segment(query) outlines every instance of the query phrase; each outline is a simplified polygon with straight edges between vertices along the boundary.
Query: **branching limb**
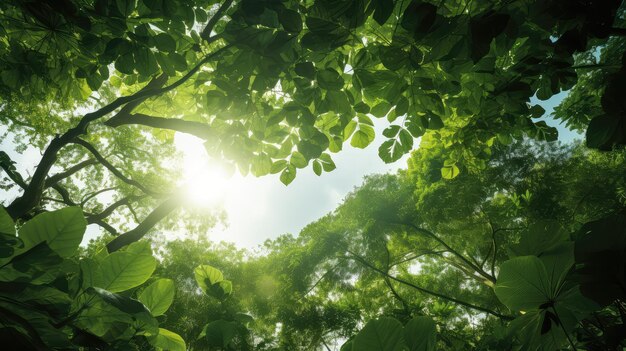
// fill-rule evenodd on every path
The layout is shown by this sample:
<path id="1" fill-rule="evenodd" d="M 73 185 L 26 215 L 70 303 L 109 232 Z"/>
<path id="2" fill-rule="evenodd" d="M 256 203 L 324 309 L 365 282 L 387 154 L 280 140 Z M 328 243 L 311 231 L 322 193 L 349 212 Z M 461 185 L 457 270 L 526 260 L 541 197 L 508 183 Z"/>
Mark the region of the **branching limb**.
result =
<path id="1" fill-rule="evenodd" d="M 101 212 L 99 213 L 90 215 L 86 217 L 88 223 L 94 223 L 97 221 L 102 220 L 109 216 L 118 208 L 122 206 L 129 206 L 132 202 L 140 200 L 146 197 L 144 196 L 129 196 L 121 199 L 117 201 L 110 205 Z"/>
<path id="2" fill-rule="evenodd" d="M 398 223 L 410 227 L 416 231 L 426 235 L 434 240 L 440 244 L 444 247 L 452 254 L 463 262 L 469 267 L 485 278 L 493 283 L 495 283 L 496 280 L 494 276 L 486 272 L 481 268 L 477 265 L 473 263 L 469 260 L 463 255 L 454 249 L 443 240 L 429 230 L 417 226 L 412 223 Z"/>
<path id="3" fill-rule="evenodd" d="M 355 260 L 370 269 L 390 279 L 413 288 L 423 293 L 443 299 L 468 308 L 490 314 L 502 319 L 513 320 L 512 316 L 503 315 L 497 312 L 484 307 L 479 306 L 433 291 L 421 287 L 400 278 L 390 275 L 382 270 L 371 264 L 361 257 L 352 252 L 348 251 L 351 256 L 346 258 Z"/>
<path id="4" fill-rule="evenodd" d="M 119 234 L 119 232 L 113 227 L 107 223 L 103 220 L 96 220 L 90 223 L 91 224 L 92 223 L 97 225 L 101 227 L 114 236 L 118 236 Z"/>
<path id="5" fill-rule="evenodd" d="M 206 140 L 215 136 L 215 132 L 213 130 L 208 124 L 204 123 L 173 118 L 156 117 L 139 113 L 133 114 L 124 114 L 120 113 L 103 123 L 106 125 L 114 128 L 123 125 L 130 125 L 134 124 L 138 125 L 142 125 L 154 128 L 164 129 L 168 129 L 193 135 Z"/>
<path id="6" fill-rule="evenodd" d="M 73 201 L 70 196 L 69 191 L 62 186 L 58 184 L 54 184 L 50 186 L 52 187 L 51 188 L 55 190 L 60 194 L 62 198 L 64 203 L 69 206 L 78 206 L 78 204 Z"/>
<path id="7" fill-rule="evenodd" d="M 14 200 L 6 209 L 10 216 L 15 219 L 22 217 L 30 211 L 40 202 L 43 195 L 45 181 L 51 168 L 56 161 L 58 153 L 61 149 L 78 137 L 87 133 L 88 126 L 93 122 L 111 113 L 127 104 L 140 101 L 166 93 L 174 89 L 188 81 L 204 64 L 216 58 L 231 47 L 231 45 L 227 45 L 213 52 L 201 60 L 184 75 L 179 79 L 171 84 L 161 88 L 141 90 L 134 94 L 118 98 L 109 104 L 91 113 L 85 114 L 78 124 L 63 134 L 54 138 L 50 143 L 44 152 L 42 158 L 22 196 Z"/>
<path id="8" fill-rule="evenodd" d="M 91 193 L 87 194 L 81 199 L 80 206 L 82 207 L 91 199 L 102 193 L 115 190 L 119 188 L 117 187 L 107 187 L 109 188 L 104 188 Z"/>
<path id="9" fill-rule="evenodd" d="M 17 171 L 13 165 L 15 163 L 10 159 L 9 155 L 2 151 L 0 151 L 0 168 L 4 170 L 12 181 L 19 186 L 24 189 L 28 186 L 27 185 L 20 173 Z"/>
<path id="10" fill-rule="evenodd" d="M 119 179 L 128 184 L 136 187 L 142 191 L 146 194 L 154 196 L 162 196 L 162 194 L 152 191 L 144 186 L 140 183 L 134 180 L 127 177 L 118 169 L 105 159 L 92 145 L 85 141 L 79 138 L 77 138 L 71 142 L 83 147 L 89 151 L 94 156 L 96 160 L 106 168 Z"/>
<path id="11" fill-rule="evenodd" d="M 211 37 L 211 33 L 217 23 L 225 14 L 232 4 L 234 0 L 225 0 L 220 6 L 216 12 L 209 20 L 204 28 L 201 33 L 201 38 L 207 40 Z"/>
<path id="12" fill-rule="evenodd" d="M 50 187 L 55 184 L 62 180 L 71 176 L 77 172 L 89 166 L 97 163 L 97 161 L 93 159 L 88 159 L 77 164 L 71 167 L 64 171 L 51 176 L 47 178 L 44 187 L 46 188 Z"/>
<path id="13" fill-rule="evenodd" d="M 141 222 L 133 229 L 116 237 L 116 238 L 107 244 L 107 248 L 110 253 L 117 251 L 123 247 L 139 240 L 149 232 L 156 224 L 167 216 L 167 215 L 180 206 L 183 200 L 181 196 L 174 195 L 162 203 L 154 210 Z"/>

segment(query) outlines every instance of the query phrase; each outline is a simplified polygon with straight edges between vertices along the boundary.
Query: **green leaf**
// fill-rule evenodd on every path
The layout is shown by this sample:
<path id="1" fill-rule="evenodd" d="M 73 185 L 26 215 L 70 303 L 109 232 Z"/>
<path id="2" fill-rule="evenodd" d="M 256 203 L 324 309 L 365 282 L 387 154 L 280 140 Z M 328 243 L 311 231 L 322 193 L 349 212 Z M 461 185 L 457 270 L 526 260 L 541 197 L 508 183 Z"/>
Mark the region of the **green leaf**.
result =
<path id="1" fill-rule="evenodd" d="M 221 271 L 209 265 L 201 265 L 195 268 L 194 273 L 196 281 L 201 289 L 206 293 L 208 293 L 211 286 L 225 280 Z"/>
<path id="2" fill-rule="evenodd" d="M 150 49 L 143 47 L 137 48 L 134 52 L 134 57 L 135 67 L 140 75 L 146 76 L 150 76 L 158 71 L 158 64 L 155 56 Z"/>
<path id="3" fill-rule="evenodd" d="M 404 351 L 406 346 L 405 347 L 403 328 L 402 324 L 393 318 L 383 317 L 381 319 L 369 321 L 361 331 L 354 337 L 353 344 L 353 350 L 364 351 Z"/>
<path id="4" fill-rule="evenodd" d="M 296 167 L 290 164 L 283 170 L 280 176 L 280 180 L 284 185 L 288 185 L 295 179 L 296 175 Z"/>
<path id="5" fill-rule="evenodd" d="M 135 7 L 136 0 L 115 0 L 115 2 L 117 9 L 123 17 L 129 17 L 130 15 L 133 11 Z"/>
<path id="6" fill-rule="evenodd" d="M 209 323 L 204 327 L 198 339 L 204 338 L 209 346 L 227 348 L 237 333 L 237 323 L 223 320 L 218 320 Z"/>
<path id="7" fill-rule="evenodd" d="M 175 293 L 174 282 L 170 279 L 159 279 L 144 289 L 138 297 L 138 300 L 142 302 L 150 311 L 153 316 L 159 316 L 165 313 L 173 302 L 174 294 Z"/>
<path id="8" fill-rule="evenodd" d="M 251 170 L 254 175 L 258 177 L 266 175 L 270 173 L 272 169 L 272 160 L 270 156 L 264 153 L 261 154 L 253 158 Z"/>
<path id="9" fill-rule="evenodd" d="M 403 148 L 401 144 L 397 141 L 393 139 L 384 141 L 379 148 L 378 153 L 379 157 L 386 163 L 391 163 L 396 161 L 400 159 L 405 153 Z"/>
<path id="10" fill-rule="evenodd" d="M 19 237 L 24 243 L 26 248 L 31 248 L 40 243 L 45 241 L 51 249 L 58 253 L 62 257 L 71 257 L 76 251 L 83 237 L 87 223 L 80 208 L 76 207 L 68 207 L 63 209 L 44 213 L 38 215 L 24 224 L 19 231 Z"/>
<path id="11" fill-rule="evenodd" d="M 383 65 L 388 69 L 394 71 L 398 70 L 406 65 L 409 61 L 409 56 L 407 52 L 396 46 L 381 46 L 379 52 L 379 57 Z"/>
<path id="12" fill-rule="evenodd" d="M 480 16 L 473 16 L 470 20 L 470 56 L 475 64 L 489 52 L 491 41 L 501 33 L 506 27 L 510 19 L 510 15 L 496 12 L 494 11 L 488 11 Z"/>
<path id="13" fill-rule="evenodd" d="M 343 139 L 344 141 L 351 137 L 356 129 L 357 125 L 358 125 L 357 121 L 353 120 L 350 120 L 344 129 L 343 134 Z"/>
<path id="14" fill-rule="evenodd" d="M 147 339 L 151 345 L 160 349 L 170 351 L 186 351 L 186 344 L 181 336 L 173 332 L 163 328 L 159 328 L 159 332 L 156 336 L 152 336 Z"/>
<path id="15" fill-rule="evenodd" d="M 444 127 L 444 124 L 442 120 L 439 116 L 432 114 L 429 117 L 428 125 L 428 129 L 434 130 L 438 130 Z"/>
<path id="16" fill-rule="evenodd" d="M 79 265 L 81 275 L 80 278 L 80 285 L 81 289 L 85 290 L 90 287 L 96 287 L 102 285 L 102 274 L 99 263 L 95 260 L 90 258 L 84 258 L 80 260 Z"/>
<path id="17" fill-rule="evenodd" d="M 343 78 L 333 69 L 327 68 L 317 72 L 317 80 L 319 87 L 328 90 L 342 90 L 344 83 Z"/>
<path id="18" fill-rule="evenodd" d="M 336 166 L 330 155 L 326 154 L 328 153 L 322 153 L 324 154 L 320 155 L 319 159 L 322 164 L 323 170 L 326 172 L 330 172 L 336 168 Z"/>
<path id="19" fill-rule="evenodd" d="M 394 0 L 374 0 L 373 2 L 375 7 L 373 17 L 376 22 L 380 25 L 384 25 L 391 15 L 393 11 L 394 7 Z"/>
<path id="20" fill-rule="evenodd" d="M 91 293 L 94 293 L 104 300 L 107 303 L 124 312 L 131 314 L 135 314 L 139 313 L 148 312 L 143 304 L 137 300 L 96 287 L 90 288 L 87 291 Z"/>
<path id="21" fill-rule="evenodd" d="M 406 343 L 409 348 L 409 351 L 435 351 L 436 347 L 436 325 L 432 318 L 424 316 L 418 316 L 410 320 L 404 327 L 404 335 Z"/>
<path id="22" fill-rule="evenodd" d="M 156 267 L 156 259 L 148 252 L 131 252 L 127 250 L 131 248 L 130 246 L 124 251 L 118 251 L 111 254 L 104 258 L 100 264 L 102 279 L 101 287 L 112 292 L 121 292 L 143 284 L 152 274 Z"/>
<path id="23" fill-rule="evenodd" d="M 526 229 L 522 231 L 519 243 L 512 246 L 511 250 L 515 255 L 520 256 L 532 255 L 539 256 L 544 252 L 549 250 L 569 239 L 569 234 L 560 224 L 560 223 L 554 220 L 543 220 L 531 224 Z"/>
<path id="24" fill-rule="evenodd" d="M 135 64 L 135 60 L 133 54 L 129 52 L 122 55 L 115 61 L 115 68 L 120 72 L 126 74 L 134 74 Z"/>
<path id="25" fill-rule="evenodd" d="M 312 167 L 314 172 L 317 176 L 320 176 L 322 173 L 322 166 L 320 162 L 321 161 L 315 160 Z"/>
<path id="26" fill-rule="evenodd" d="M 303 23 L 299 13 L 295 11 L 288 9 L 282 9 L 278 14 L 278 18 L 281 24 L 286 31 L 294 33 L 297 33 L 301 31 L 303 27 Z"/>
<path id="27" fill-rule="evenodd" d="M 449 165 L 445 165 L 445 166 L 441 168 L 441 174 L 444 179 L 452 179 L 458 176 L 460 172 L 459 168 L 455 164 L 451 164 Z"/>
<path id="28" fill-rule="evenodd" d="M 391 108 L 391 104 L 385 101 L 383 101 L 374 106 L 371 110 L 371 114 L 375 116 L 380 118 L 385 117 Z"/>
<path id="29" fill-rule="evenodd" d="M 385 137 L 390 138 L 395 138 L 398 134 L 400 132 L 401 128 L 399 125 L 391 125 L 385 129 L 382 133 Z"/>
<path id="30" fill-rule="evenodd" d="M 308 164 L 308 162 L 304 156 L 300 152 L 296 151 L 294 151 L 291 156 L 290 160 L 290 164 L 296 167 L 297 168 L 305 168 Z"/>
<path id="31" fill-rule="evenodd" d="M 176 41 L 169 34 L 165 33 L 158 33 L 154 38 L 154 39 L 157 49 L 167 52 L 175 52 L 176 50 Z"/>
<path id="32" fill-rule="evenodd" d="M 46 242 L 41 242 L 33 247 L 12 257 L 7 266 L 6 262 L 1 270 L 0 268 L 0 281 L 10 282 L 13 281 L 26 282 L 37 285 L 48 283 L 56 279 L 62 264 L 64 260 L 54 251 L 50 249 Z"/>
<path id="33" fill-rule="evenodd" d="M 375 137 L 375 133 L 374 128 L 370 126 L 365 124 L 360 124 L 358 129 L 354 134 L 351 139 L 351 146 L 358 148 L 365 148 L 373 141 Z"/>
<path id="34" fill-rule="evenodd" d="M 525 311 L 538 308 L 544 304 L 557 301 L 566 275 L 574 263 L 573 256 L 573 243 L 568 242 L 542 254 L 541 258 L 534 256 L 520 256 L 507 261 L 502 264 L 494 291 L 502 303 L 512 310 Z"/>
<path id="35" fill-rule="evenodd" d="M 300 62 L 302 63 L 297 63 L 294 68 L 295 73 L 299 75 L 300 76 L 305 77 L 311 79 L 315 79 L 316 74 L 316 70 L 312 62 Z"/>
<path id="36" fill-rule="evenodd" d="M 5 234 L 13 236 L 15 236 L 16 232 L 15 225 L 11 217 L 1 205 L 0 208 L 0 234 Z"/>
<path id="37" fill-rule="evenodd" d="M 609 150 L 611 147 L 613 137 L 619 125 L 619 119 L 606 115 L 594 117 L 590 122 L 586 132 L 586 143 L 587 147 L 605 150 Z"/>
<path id="38" fill-rule="evenodd" d="M 413 137 L 409 132 L 408 130 L 404 129 L 402 129 L 399 134 L 399 138 L 401 143 L 403 146 L 404 150 L 408 152 L 410 150 L 413 148 Z"/>
<path id="39" fill-rule="evenodd" d="M 171 62 L 176 70 L 181 72 L 186 70 L 187 68 L 187 63 L 186 58 L 181 55 L 177 53 L 173 52 L 168 54 L 168 57 Z"/>

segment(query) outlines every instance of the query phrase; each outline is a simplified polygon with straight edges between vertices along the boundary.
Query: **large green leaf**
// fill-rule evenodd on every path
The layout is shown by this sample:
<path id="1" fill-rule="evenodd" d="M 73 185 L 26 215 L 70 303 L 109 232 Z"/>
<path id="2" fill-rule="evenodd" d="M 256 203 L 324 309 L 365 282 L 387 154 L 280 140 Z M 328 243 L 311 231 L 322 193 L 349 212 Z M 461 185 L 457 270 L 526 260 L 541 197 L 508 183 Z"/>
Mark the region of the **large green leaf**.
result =
<path id="1" fill-rule="evenodd" d="M 158 335 L 148 338 L 150 344 L 160 349 L 170 351 L 186 351 L 186 346 L 185 342 L 181 336 L 173 332 L 159 327 L 159 331 Z"/>
<path id="2" fill-rule="evenodd" d="M 15 236 L 15 225 L 11 217 L 10 216 L 2 206 L 0 206 L 0 234 L 6 234 L 10 235 Z"/>
<path id="3" fill-rule="evenodd" d="M 353 350 L 357 351 L 404 351 L 406 347 L 405 344 L 402 324 L 393 318 L 383 317 L 382 318 L 368 322 L 365 326 L 355 337 L 353 341 Z"/>
<path id="4" fill-rule="evenodd" d="M 73 255 L 81 242 L 85 231 L 87 223 L 80 208 L 76 207 L 69 207 L 63 209 L 40 214 L 24 224 L 19 231 L 19 237 L 24 243 L 26 248 L 30 248 L 42 242 L 47 242 L 48 246 L 62 257 L 69 257 Z"/>
<path id="5" fill-rule="evenodd" d="M 204 338 L 209 346 L 220 347 L 226 348 L 230 344 L 232 340 L 237 334 L 237 323 L 229 321 L 222 320 L 218 320 L 209 323 L 204 327 L 198 339 Z"/>
<path id="6" fill-rule="evenodd" d="M 165 313 L 172 303 L 173 301 L 175 291 L 174 282 L 170 279 L 159 279 L 150 285 L 141 292 L 138 298 L 150 311 L 153 316 L 159 316 Z"/>
<path id="7" fill-rule="evenodd" d="M 432 318 L 424 316 L 419 316 L 410 320 L 404 327 L 404 336 L 406 343 L 409 348 L 409 351 L 434 351 L 436 346 L 436 325 Z"/>
<path id="8" fill-rule="evenodd" d="M 127 250 L 115 252 L 104 258 L 100 264 L 102 278 L 101 287 L 112 292 L 117 292 L 124 291 L 142 284 L 151 276 L 156 267 L 156 260 L 149 251 L 143 250 L 139 252 L 127 251 L 132 248 L 132 244 Z"/>
<path id="9" fill-rule="evenodd" d="M 566 275 L 573 264 L 573 246 L 570 242 L 563 244 L 544 254 L 541 258 L 534 256 L 522 256 L 514 258 L 503 263 L 494 290 L 500 301 L 512 310 L 523 311 L 540 308 L 542 305 L 554 303 L 562 291 L 563 283 Z"/>
<path id="10" fill-rule="evenodd" d="M 344 83 L 343 79 L 338 72 L 332 69 L 328 68 L 327 69 L 321 70 L 317 72 L 317 81 L 320 87 L 327 90 L 339 90 L 343 87 Z"/>
<path id="11" fill-rule="evenodd" d="M 9 262 L 4 264 L 0 271 L 0 281 L 10 282 L 12 281 L 27 282 L 31 284 L 44 284 L 55 280 L 61 268 L 61 264 L 65 261 L 55 251 L 51 250 L 46 242 L 42 242 L 11 258 Z"/>
<path id="12" fill-rule="evenodd" d="M 16 235 L 15 225 L 12 219 L 8 214 L 4 208 L 0 206 L 0 259 L 5 258 L 11 257 L 14 253 L 17 246 L 23 247 L 23 243 Z M 1 260 L 0 264 L 2 264 Z"/>
<path id="13" fill-rule="evenodd" d="M 617 299 L 624 300 L 626 296 L 626 215 L 618 214 L 585 223 L 579 232 L 579 236 L 575 244 L 575 257 L 577 265 L 576 273 L 580 282 L 581 290 L 584 295 L 602 305 L 608 305 Z"/>
<path id="14" fill-rule="evenodd" d="M 519 242 L 510 249 L 518 256 L 533 255 L 538 256 L 542 253 L 552 248 L 568 239 L 568 234 L 557 221 L 549 220 L 546 220 L 533 223 L 521 233 L 521 237 Z"/>
<path id="15" fill-rule="evenodd" d="M 194 271 L 196 281 L 202 290 L 206 293 L 211 285 L 218 283 L 224 280 L 223 275 L 221 271 L 209 265 L 201 265 L 196 267 Z"/>

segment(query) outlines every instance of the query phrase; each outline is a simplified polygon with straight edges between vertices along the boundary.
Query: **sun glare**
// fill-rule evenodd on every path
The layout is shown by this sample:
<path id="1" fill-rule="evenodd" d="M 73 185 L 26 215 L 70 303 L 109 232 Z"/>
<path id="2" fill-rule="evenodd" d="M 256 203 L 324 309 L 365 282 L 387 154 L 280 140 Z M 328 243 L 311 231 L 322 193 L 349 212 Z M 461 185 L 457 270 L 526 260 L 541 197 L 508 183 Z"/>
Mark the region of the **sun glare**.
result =
<path id="1" fill-rule="evenodd" d="M 219 164 L 212 163 L 206 153 L 202 144 L 202 140 L 185 134 L 176 134 L 175 141 L 177 147 L 183 154 L 183 177 L 182 181 L 186 196 L 192 205 L 211 208 L 219 205 L 223 202 L 231 184 L 229 175 L 226 172 Z"/>

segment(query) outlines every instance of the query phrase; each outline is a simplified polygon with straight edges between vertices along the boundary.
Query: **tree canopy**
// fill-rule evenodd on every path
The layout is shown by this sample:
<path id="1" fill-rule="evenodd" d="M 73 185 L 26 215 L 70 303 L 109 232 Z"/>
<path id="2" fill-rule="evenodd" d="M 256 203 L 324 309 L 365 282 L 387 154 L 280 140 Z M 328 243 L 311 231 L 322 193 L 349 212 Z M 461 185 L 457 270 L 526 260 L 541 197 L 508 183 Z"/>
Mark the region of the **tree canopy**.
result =
<path id="1" fill-rule="evenodd" d="M 12 0 L 0 2 L 0 126 L 7 152 L 0 150 L 1 188 L 14 191 L 0 207 L 0 333 L 25 349 L 184 349 L 188 347 L 234 349 L 329 349 L 327 339 L 347 341 L 342 350 L 431 350 L 437 347 L 498 349 L 510 344 L 525 349 L 618 348 L 624 322 L 624 186 L 623 147 L 626 142 L 626 106 L 621 95 L 626 83 L 623 1 L 551 1 L 291 0 Z M 214 224 L 220 214 L 193 210 L 184 195 L 189 185 L 181 184 L 180 153 L 173 143 L 176 132 L 202 138 L 207 154 L 226 169 L 256 176 L 274 175 L 287 186 L 306 167 L 319 176 L 336 168 L 332 156 L 346 145 L 364 149 L 377 137 L 385 138 L 377 153 L 384 162 L 393 162 L 413 151 L 406 174 L 370 178 L 332 214 L 307 227 L 297 238 L 286 236 L 267 244 L 267 255 L 253 260 L 231 248 L 213 248 L 234 257 L 207 262 L 210 252 L 191 250 L 192 242 L 161 244 L 144 240 L 155 227 L 201 232 Z M 551 119 L 585 133 L 585 146 L 555 148 L 558 134 Z M 99 225 L 107 233 L 86 251 L 77 249 L 88 224 Z M 42 156 L 34 169 L 24 169 L 11 158 L 30 147 L 38 149 Z M 264 277 L 252 288 L 259 296 L 233 297 L 233 291 L 253 273 Z M 217 312 L 209 321 L 197 315 L 181 316 L 194 304 Z M 540 102 L 560 93 L 568 94 L 549 116 Z M 182 300 L 172 297 L 177 283 L 184 286 Z M 285 292 L 276 302 L 275 290 Z"/>

